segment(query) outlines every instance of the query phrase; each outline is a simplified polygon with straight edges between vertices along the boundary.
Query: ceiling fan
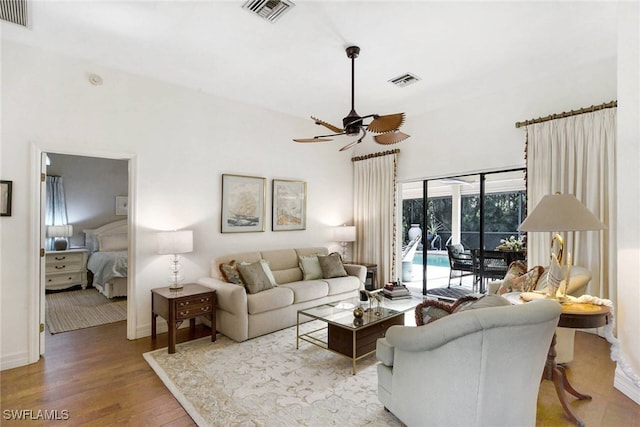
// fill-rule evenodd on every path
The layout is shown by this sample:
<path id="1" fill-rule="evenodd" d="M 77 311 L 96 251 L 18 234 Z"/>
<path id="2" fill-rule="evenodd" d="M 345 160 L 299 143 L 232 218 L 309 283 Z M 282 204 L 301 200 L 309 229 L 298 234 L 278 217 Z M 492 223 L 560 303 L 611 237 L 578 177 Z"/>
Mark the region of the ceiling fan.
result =
<path id="1" fill-rule="evenodd" d="M 405 113 L 398 113 L 386 115 L 371 114 L 363 116 L 359 116 L 355 111 L 354 102 L 355 59 L 359 56 L 360 48 L 357 46 L 351 46 L 346 48 L 347 57 L 351 59 L 352 68 L 351 77 L 351 110 L 347 116 L 343 118 L 343 129 L 312 116 L 311 117 L 315 124 L 323 126 L 335 133 L 332 134 L 315 136 L 312 138 L 306 138 L 292 139 L 296 142 L 303 143 L 310 143 L 332 141 L 331 137 L 344 135 L 351 136 L 360 136 L 359 138 L 344 146 L 338 151 L 344 151 L 360 143 L 369 131 L 377 134 L 373 138 L 377 143 L 385 145 L 394 144 L 406 139 L 410 136 L 398 130 L 403 123 L 405 117 Z M 365 124 L 364 119 L 372 119 L 370 123 Z"/>

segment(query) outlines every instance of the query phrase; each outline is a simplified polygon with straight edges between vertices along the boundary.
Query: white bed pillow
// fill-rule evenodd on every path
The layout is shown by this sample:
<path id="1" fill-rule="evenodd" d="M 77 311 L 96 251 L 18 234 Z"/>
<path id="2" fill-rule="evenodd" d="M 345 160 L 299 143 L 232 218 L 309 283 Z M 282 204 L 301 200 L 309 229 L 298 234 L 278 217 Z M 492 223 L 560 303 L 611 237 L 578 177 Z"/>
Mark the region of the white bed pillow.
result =
<path id="1" fill-rule="evenodd" d="M 117 251 L 122 251 L 128 249 L 128 237 L 126 233 L 118 233 L 116 234 L 107 234 L 98 236 L 99 244 L 99 250 L 104 252 Z"/>

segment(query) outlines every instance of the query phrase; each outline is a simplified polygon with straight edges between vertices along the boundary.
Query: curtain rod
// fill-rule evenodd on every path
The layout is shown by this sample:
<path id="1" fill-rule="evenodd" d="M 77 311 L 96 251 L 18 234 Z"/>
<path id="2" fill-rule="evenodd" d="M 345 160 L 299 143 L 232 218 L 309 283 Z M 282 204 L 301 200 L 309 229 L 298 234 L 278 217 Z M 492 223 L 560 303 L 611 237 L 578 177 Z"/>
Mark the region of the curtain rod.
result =
<path id="1" fill-rule="evenodd" d="M 556 119 L 564 118 L 577 115 L 596 111 L 608 108 L 612 108 L 617 107 L 617 99 L 608 103 L 605 103 L 595 106 L 588 107 L 577 110 L 572 110 L 569 112 L 564 112 L 557 114 L 553 114 L 548 116 L 535 119 L 531 119 L 523 122 L 516 122 L 514 127 L 518 128 L 532 124 L 540 123 Z"/>
<path id="2" fill-rule="evenodd" d="M 377 157 L 388 155 L 396 154 L 400 152 L 400 149 L 393 149 L 395 150 L 390 150 L 383 152 L 373 153 L 362 156 L 352 157 L 351 160 L 353 162 L 364 160 Z"/>

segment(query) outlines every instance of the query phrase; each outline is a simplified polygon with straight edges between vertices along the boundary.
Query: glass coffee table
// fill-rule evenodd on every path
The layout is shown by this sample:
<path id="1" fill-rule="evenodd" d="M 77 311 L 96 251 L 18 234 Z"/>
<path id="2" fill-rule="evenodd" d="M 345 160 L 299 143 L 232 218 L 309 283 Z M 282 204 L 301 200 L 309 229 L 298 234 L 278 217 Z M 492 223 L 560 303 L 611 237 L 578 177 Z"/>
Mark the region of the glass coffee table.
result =
<path id="1" fill-rule="evenodd" d="M 404 318 L 405 312 L 411 309 L 411 304 L 405 304 L 398 310 L 386 307 L 373 307 L 366 310 L 362 318 L 358 319 L 354 316 L 353 311 L 360 302 L 358 298 L 326 304 L 297 311 L 296 338 L 296 350 L 302 340 L 338 354 L 351 358 L 352 362 L 352 374 L 356 374 L 356 362 L 361 359 L 375 352 L 377 339 L 383 337 L 390 326 L 397 325 L 404 325 Z M 323 322 L 327 325 L 301 334 L 301 317 L 305 323 L 305 318 L 315 319 Z"/>

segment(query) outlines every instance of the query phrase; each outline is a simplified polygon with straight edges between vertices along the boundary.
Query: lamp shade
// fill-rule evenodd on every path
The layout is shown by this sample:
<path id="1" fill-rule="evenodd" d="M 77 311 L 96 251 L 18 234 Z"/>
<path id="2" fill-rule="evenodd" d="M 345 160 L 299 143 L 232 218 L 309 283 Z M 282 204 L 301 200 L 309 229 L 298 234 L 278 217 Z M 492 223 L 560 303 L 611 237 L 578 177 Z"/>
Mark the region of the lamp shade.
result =
<path id="1" fill-rule="evenodd" d="M 73 234 L 73 229 L 72 225 L 66 224 L 68 225 L 53 225 L 47 227 L 47 233 L 48 237 L 60 238 L 61 237 L 71 237 Z"/>
<path id="2" fill-rule="evenodd" d="M 356 233 L 356 226 L 348 226 L 344 226 L 336 227 L 334 230 L 334 237 L 336 241 L 341 242 L 351 242 L 355 241 Z"/>
<path id="3" fill-rule="evenodd" d="M 600 230 L 607 227 L 574 196 L 570 194 L 554 194 L 544 196 L 535 208 L 525 219 L 518 228 L 519 231 L 536 232 L 551 232 L 574 231 Z"/>
<path id="4" fill-rule="evenodd" d="M 180 231 L 176 231 L 162 232 L 158 233 L 158 254 L 173 254 L 188 253 L 193 251 L 193 230 L 182 230 Z"/>

